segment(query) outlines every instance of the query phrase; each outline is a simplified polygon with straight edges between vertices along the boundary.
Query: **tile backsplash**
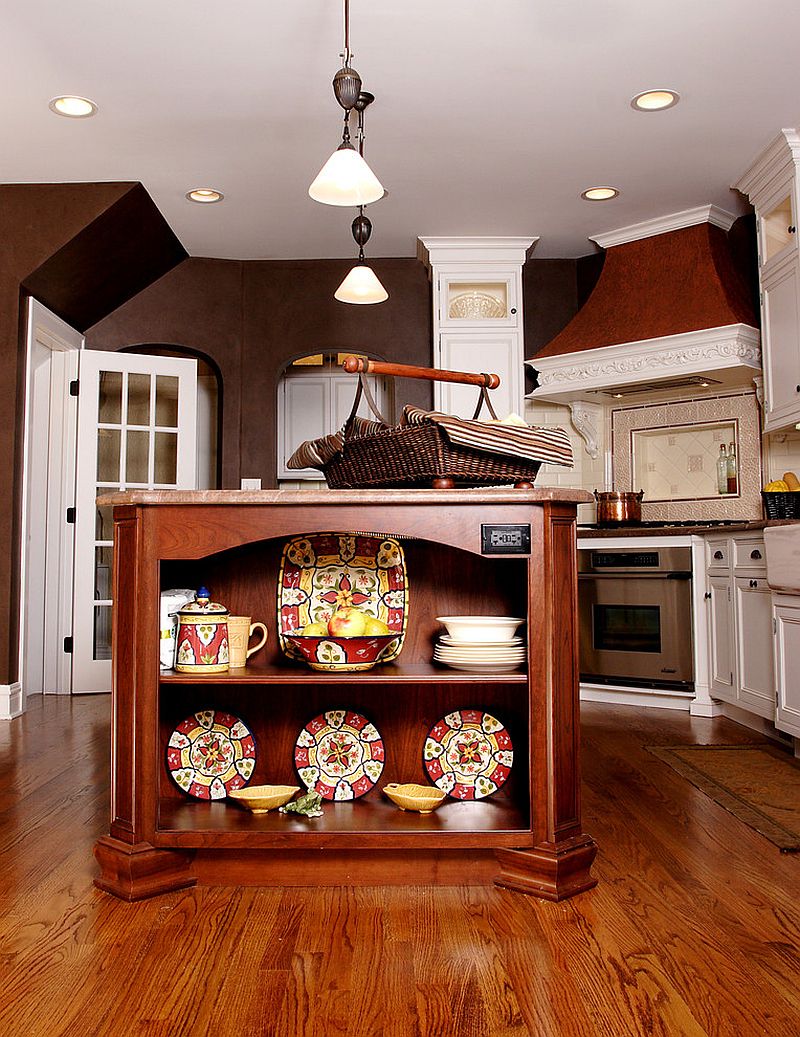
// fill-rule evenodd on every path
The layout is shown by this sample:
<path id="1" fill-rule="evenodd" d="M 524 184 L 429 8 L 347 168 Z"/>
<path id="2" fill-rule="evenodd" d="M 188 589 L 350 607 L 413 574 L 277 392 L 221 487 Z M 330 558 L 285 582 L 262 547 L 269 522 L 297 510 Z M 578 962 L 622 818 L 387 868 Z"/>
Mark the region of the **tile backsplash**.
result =
<path id="1" fill-rule="evenodd" d="M 758 519 L 762 517 L 761 491 L 761 447 L 758 406 L 754 392 L 746 392 L 612 410 L 613 487 L 620 490 L 646 489 L 641 514 L 644 520 L 712 519 L 725 518 Z M 716 487 L 716 464 L 720 443 L 736 441 L 738 483 L 736 495 L 718 494 Z M 638 480 L 647 480 L 647 485 L 638 486 Z"/>

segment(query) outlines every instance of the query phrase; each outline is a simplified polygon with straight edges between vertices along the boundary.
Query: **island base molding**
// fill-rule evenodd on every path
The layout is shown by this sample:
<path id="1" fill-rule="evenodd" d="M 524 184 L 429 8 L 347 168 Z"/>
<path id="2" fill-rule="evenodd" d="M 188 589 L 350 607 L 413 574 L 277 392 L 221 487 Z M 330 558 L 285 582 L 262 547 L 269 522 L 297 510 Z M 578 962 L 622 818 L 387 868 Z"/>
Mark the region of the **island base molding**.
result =
<path id="1" fill-rule="evenodd" d="M 559 901 L 593 888 L 598 881 L 589 873 L 597 852 L 597 846 L 590 836 L 582 835 L 569 843 L 557 848 L 550 846 L 539 846 L 529 850 L 498 849 L 495 854 L 501 865 L 501 874 L 495 878 L 495 883 L 500 886 L 547 900 Z"/>
<path id="2" fill-rule="evenodd" d="M 93 853 L 102 872 L 94 881 L 95 886 L 124 900 L 135 901 L 193 886 L 198 881 L 191 870 L 192 854 L 181 851 L 156 849 L 151 844 L 143 842 L 130 844 L 110 836 L 103 836 L 96 842 Z"/>

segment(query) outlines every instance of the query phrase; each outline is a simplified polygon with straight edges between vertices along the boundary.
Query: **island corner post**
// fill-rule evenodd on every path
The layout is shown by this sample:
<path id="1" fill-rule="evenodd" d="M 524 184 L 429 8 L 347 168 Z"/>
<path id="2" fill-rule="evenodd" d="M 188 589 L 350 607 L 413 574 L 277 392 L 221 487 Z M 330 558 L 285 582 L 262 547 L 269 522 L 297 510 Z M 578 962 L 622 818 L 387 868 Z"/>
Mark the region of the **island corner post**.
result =
<path id="1" fill-rule="evenodd" d="M 562 900 L 596 885 L 590 869 L 598 848 L 581 826 L 577 624 L 576 505 L 590 498 L 582 491 L 541 488 L 500 490 L 280 491 L 132 491 L 104 499 L 115 506 L 111 827 L 95 846 L 99 888 L 129 901 L 199 884 L 291 885 L 496 884 L 545 899 Z M 177 716 L 213 702 L 226 709 L 246 708 L 256 739 L 272 748 L 261 777 L 296 783 L 289 753 L 298 724 L 313 702 L 326 709 L 343 701 L 365 702 L 393 747 L 391 780 L 405 780 L 420 767 L 420 742 L 431 716 L 479 702 L 510 719 L 516 756 L 508 793 L 470 803 L 455 802 L 426 817 L 389 810 L 378 788 L 355 802 L 331 804 L 317 826 L 270 813 L 257 818 L 223 802 L 190 802 L 168 779 L 164 762 L 167 736 Z M 215 597 L 253 615 L 274 617 L 279 546 L 294 535 L 334 530 L 400 536 L 409 558 L 410 618 L 404 651 L 396 661 L 361 674 L 319 674 L 284 659 L 273 635 L 260 662 L 241 673 L 194 677 L 159 672 L 159 592 L 175 573 L 196 575 L 195 583 L 213 583 Z M 431 645 L 445 606 L 454 614 L 513 614 L 526 617 L 527 666 L 523 672 L 487 676 L 447 670 L 431 662 Z M 498 525 L 531 530 L 528 553 L 484 553 L 483 528 Z"/>

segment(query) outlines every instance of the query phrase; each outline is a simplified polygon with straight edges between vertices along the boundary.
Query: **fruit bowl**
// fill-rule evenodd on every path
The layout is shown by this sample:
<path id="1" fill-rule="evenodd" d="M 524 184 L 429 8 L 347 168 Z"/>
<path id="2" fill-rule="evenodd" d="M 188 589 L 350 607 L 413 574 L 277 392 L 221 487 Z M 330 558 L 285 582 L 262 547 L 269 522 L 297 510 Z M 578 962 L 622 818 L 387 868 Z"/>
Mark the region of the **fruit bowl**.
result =
<path id="1" fill-rule="evenodd" d="M 297 649 L 305 662 L 314 670 L 329 672 L 351 672 L 368 670 L 381 661 L 382 656 L 392 654 L 399 636 L 397 633 L 355 636 L 307 635 L 296 630 L 283 633 L 283 638 Z"/>
<path id="2" fill-rule="evenodd" d="M 445 793 L 439 788 L 417 784 L 401 784 L 393 783 L 384 786 L 383 792 L 402 810 L 409 811 L 416 811 L 422 814 L 431 812 L 441 804 L 445 797 Z"/>
<path id="3" fill-rule="evenodd" d="M 268 785 L 248 787 L 228 792 L 228 798 L 235 801 L 255 814 L 265 813 L 284 805 L 300 790 L 298 786 Z"/>

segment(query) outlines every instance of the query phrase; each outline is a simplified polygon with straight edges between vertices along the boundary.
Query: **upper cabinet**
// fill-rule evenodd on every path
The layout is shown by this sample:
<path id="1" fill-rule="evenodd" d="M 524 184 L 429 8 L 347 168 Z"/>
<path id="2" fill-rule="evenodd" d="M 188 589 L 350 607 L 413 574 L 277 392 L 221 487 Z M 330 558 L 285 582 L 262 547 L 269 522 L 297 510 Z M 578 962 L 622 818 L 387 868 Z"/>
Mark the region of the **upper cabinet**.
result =
<path id="1" fill-rule="evenodd" d="M 500 386 L 489 394 L 499 418 L 513 412 L 522 415 L 524 406 L 524 342 L 522 312 L 522 267 L 537 238 L 482 238 L 419 238 L 419 258 L 429 267 L 433 288 L 433 365 L 438 368 L 496 373 L 500 376 Z M 472 417 L 476 403 L 476 391 L 454 383 L 435 383 L 434 409 L 468 418 Z"/>
<path id="2" fill-rule="evenodd" d="M 783 129 L 734 186 L 746 194 L 756 211 L 758 239 L 764 389 L 765 431 L 769 432 L 793 426 L 800 421 L 800 251 L 798 247 L 797 223 L 800 210 L 800 138 L 795 129 Z"/>

